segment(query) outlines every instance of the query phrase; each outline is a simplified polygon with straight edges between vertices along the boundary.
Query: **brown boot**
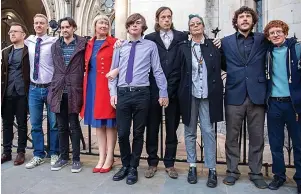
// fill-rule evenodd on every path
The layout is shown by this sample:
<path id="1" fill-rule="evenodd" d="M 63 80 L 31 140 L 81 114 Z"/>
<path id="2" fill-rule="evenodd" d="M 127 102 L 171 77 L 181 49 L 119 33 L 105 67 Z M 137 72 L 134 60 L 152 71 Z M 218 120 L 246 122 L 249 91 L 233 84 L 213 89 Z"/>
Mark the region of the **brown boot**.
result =
<path id="1" fill-rule="evenodd" d="M 15 166 L 20 165 L 22 165 L 24 163 L 25 159 L 25 154 L 21 152 L 19 153 L 18 153 L 14 162 L 14 164 Z"/>
<path id="2" fill-rule="evenodd" d="M 147 170 L 146 170 L 144 174 L 146 178 L 152 178 L 155 174 L 157 170 L 157 167 L 153 166 L 149 166 Z"/>
<path id="3" fill-rule="evenodd" d="M 177 179 L 178 178 L 178 174 L 175 169 L 174 167 L 169 167 L 171 168 L 166 168 L 166 172 L 167 172 L 170 178 Z"/>

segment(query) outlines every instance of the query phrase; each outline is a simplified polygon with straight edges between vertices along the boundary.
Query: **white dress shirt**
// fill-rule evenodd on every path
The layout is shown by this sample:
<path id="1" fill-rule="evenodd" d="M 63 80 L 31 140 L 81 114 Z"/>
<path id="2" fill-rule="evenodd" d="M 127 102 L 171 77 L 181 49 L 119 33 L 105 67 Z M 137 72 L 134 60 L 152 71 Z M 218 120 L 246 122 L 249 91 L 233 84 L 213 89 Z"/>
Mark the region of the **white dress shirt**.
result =
<path id="1" fill-rule="evenodd" d="M 40 47 L 40 57 L 39 64 L 38 79 L 36 80 L 33 79 L 34 65 L 35 51 L 36 41 L 38 37 L 39 36 L 31 35 L 25 40 L 24 44 L 28 47 L 29 58 L 30 62 L 30 81 L 39 84 L 46 84 L 51 82 L 52 80 L 54 70 L 51 49 L 52 44 L 56 42 L 58 39 L 57 37 L 53 37 L 46 35 L 39 37 L 42 39 Z"/>

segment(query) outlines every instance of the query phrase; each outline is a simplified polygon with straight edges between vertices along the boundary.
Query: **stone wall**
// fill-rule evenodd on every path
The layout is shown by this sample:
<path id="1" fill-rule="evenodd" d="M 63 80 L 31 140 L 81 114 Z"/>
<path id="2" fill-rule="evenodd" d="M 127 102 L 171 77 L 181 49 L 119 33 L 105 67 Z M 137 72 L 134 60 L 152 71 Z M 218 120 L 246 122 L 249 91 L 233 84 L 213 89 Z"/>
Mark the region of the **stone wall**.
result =
<path id="1" fill-rule="evenodd" d="M 295 32 L 297 38 L 301 39 L 301 0 L 265 0 L 264 5 L 264 15 L 263 13 L 264 21 L 264 26 L 270 21 L 272 20 L 279 19 L 284 21 L 289 24 L 290 29 L 289 34 L 289 36 L 293 36 Z"/>

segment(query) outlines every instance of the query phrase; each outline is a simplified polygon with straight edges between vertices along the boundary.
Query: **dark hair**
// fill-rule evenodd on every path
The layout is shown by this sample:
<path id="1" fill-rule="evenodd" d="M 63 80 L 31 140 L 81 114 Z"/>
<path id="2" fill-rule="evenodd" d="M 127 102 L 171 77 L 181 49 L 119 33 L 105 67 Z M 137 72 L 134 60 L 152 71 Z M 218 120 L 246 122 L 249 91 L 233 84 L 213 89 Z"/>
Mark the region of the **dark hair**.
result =
<path id="1" fill-rule="evenodd" d="M 246 6 L 243 6 L 241 7 L 237 10 L 235 11 L 234 16 L 232 20 L 232 24 L 235 30 L 238 31 L 237 23 L 238 15 L 242 14 L 243 13 L 248 13 L 252 15 L 253 25 L 251 31 L 258 21 L 258 16 L 256 12 L 252 9 Z"/>
<path id="2" fill-rule="evenodd" d="M 20 26 L 21 27 L 23 32 L 26 34 L 27 34 L 27 29 L 23 24 L 16 22 L 12 22 L 10 25 L 10 27 L 15 26 Z"/>
<path id="3" fill-rule="evenodd" d="M 73 27 L 73 28 L 77 28 L 77 25 L 74 19 L 70 17 L 65 17 L 59 20 L 59 28 L 61 28 L 61 23 L 64 21 L 68 21 L 69 25 Z"/>
<path id="4" fill-rule="evenodd" d="M 155 15 L 157 21 L 156 22 L 154 28 L 156 32 L 159 32 L 161 28 L 158 22 L 157 22 L 159 19 L 160 14 L 164 11 L 167 10 L 169 10 L 171 13 L 172 16 L 173 14 L 172 10 L 168 7 L 163 6 L 159 8 L 158 8 Z M 176 29 L 174 27 L 173 21 L 171 24 L 171 28 L 172 30 Z"/>
<path id="5" fill-rule="evenodd" d="M 284 34 L 287 35 L 288 35 L 289 28 L 288 24 L 287 24 L 284 22 L 280 20 L 273 20 L 269 22 L 264 29 L 264 34 L 267 39 L 269 36 L 269 30 L 274 27 L 277 27 L 282 28 Z"/>
<path id="6" fill-rule="evenodd" d="M 141 19 L 142 25 L 142 31 L 141 35 L 145 34 L 144 33 L 148 28 L 146 24 L 146 20 L 145 19 L 142 15 L 138 13 L 135 13 L 131 15 L 127 18 L 125 26 L 127 30 L 130 26 L 130 25 L 134 24 L 137 20 Z"/>

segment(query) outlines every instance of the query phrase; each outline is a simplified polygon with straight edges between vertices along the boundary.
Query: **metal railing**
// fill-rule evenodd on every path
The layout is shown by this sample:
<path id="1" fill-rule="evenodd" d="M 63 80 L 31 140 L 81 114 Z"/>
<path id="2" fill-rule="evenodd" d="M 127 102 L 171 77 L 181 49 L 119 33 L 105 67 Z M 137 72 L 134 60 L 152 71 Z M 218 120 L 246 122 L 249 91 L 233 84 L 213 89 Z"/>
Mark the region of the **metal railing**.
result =
<path id="1" fill-rule="evenodd" d="M 247 132 L 246 117 L 243 122 L 242 126 L 240 130 L 239 141 L 239 146 L 240 154 L 242 150 L 242 156 L 239 165 L 248 165 L 247 156 Z M 88 126 L 88 137 L 87 135 L 88 142 L 88 146 L 87 148 L 85 140 L 82 132 L 81 137 L 82 148 L 87 151 L 81 151 L 81 154 L 92 155 L 98 155 L 98 153 L 93 152 L 92 149 L 92 130 L 91 126 Z M 159 160 L 163 160 L 164 156 L 164 149 L 163 151 L 164 145 L 164 134 L 164 125 L 162 124 L 165 120 L 165 116 L 163 114 L 162 120 L 160 126 L 160 138 L 159 136 L 160 149 Z M 288 161 L 286 161 L 286 167 L 289 168 L 294 168 L 294 165 L 292 163 L 292 146 L 291 141 L 289 135 L 287 138 L 287 145 L 284 146 L 287 152 L 287 157 Z M 44 111 L 44 112 L 43 120 L 47 119 L 47 131 L 44 135 L 48 136 L 47 137 L 47 143 L 45 147 L 46 152 L 48 152 L 50 143 L 49 140 L 49 129 L 50 129 L 47 117 L 47 113 L 45 114 L 48 111 Z M 201 158 L 196 162 L 200 163 L 204 163 L 204 149 L 203 140 L 201 136 L 201 141 L 197 143 L 201 153 Z M 272 165 L 269 163 L 262 163 L 265 168 L 265 174 L 268 175 L 268 168 Z M 219 164 L 226 164 L 226 161 L 223 161 L 219 160 L 216 156 L 216 163 Z M 216 133 L 217 134 L 218 130 L 218 124 L 214 122 L 214 128 Z M 176 162 L 187 162 L 187 160 L 185 159 L 176 159 Z M 29 131 L 28 137 L 28 141 L 32 143 L 31 134 Z M 226 75 L 224 71 L 221 78 L 225 81 Z M 18 124 L 14 123 L 14 127 L 16 128 Z M 119 157 L 121 156 L 116 154 L 115 157 Z M 147 158 L 142 156 L 141 159 L 145 159 Z M 32 147 L 27 147 L 28 149 L 32 149 Z M 199 123 L 197 127 L 200 127 Z M 217 140 L 217 136 L 216 134 L 216 140 Z M 12 146 L 16 147 L 16 145 Z M 215 142 L 218 143 L 218 141 Z M 29 116 L 28 119 L 29 121 Z"/>

